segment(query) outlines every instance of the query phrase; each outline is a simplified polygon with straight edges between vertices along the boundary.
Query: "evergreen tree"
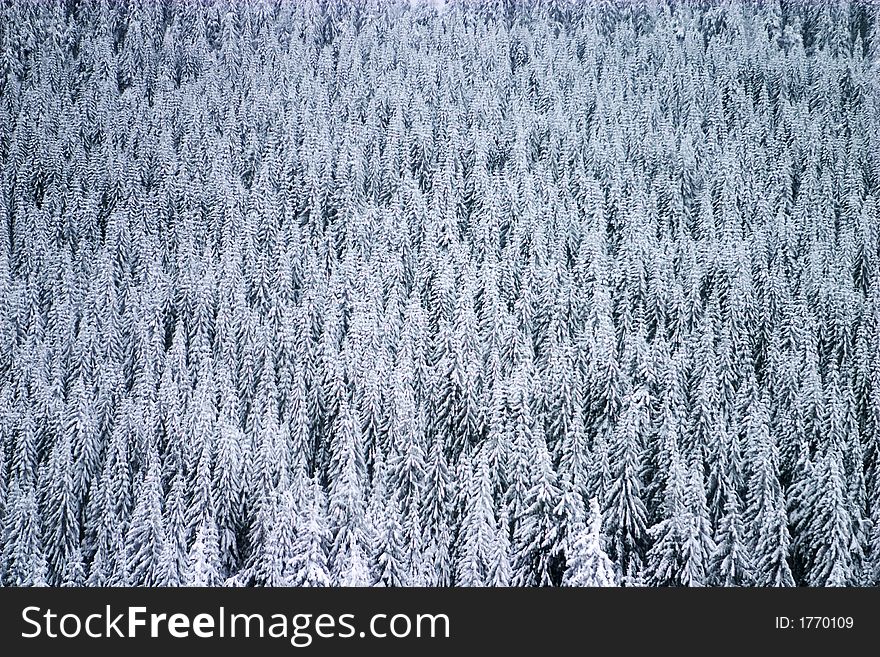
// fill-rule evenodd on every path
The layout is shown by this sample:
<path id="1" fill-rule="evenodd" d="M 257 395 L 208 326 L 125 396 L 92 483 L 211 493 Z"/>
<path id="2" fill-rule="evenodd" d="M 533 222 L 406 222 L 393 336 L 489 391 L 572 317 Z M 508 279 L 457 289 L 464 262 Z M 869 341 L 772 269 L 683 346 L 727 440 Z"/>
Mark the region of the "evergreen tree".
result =
<path id="1" fill-rule="evenodd" d="M 41 505 L 44 529 L 47 533 L 42 541 L 45 551 L 50 583 L 56 585 L 63 583 L 64 573 L 76 565 L 70 561 L 77 559 L 80 541 L 79 506 L 74 486 L 70 444 L 66 434 L 62 434 L 52 449 L 48 465 L 41 478 L 47 487 L 43 492 Z"/>
<path id="2" fill-rule="evenodd" d="M 496 543 L 498 539 L 495 521 L 487 452 L 481 448 L 477 453 L 473 463 L 465 454 L 463 458 L 465 465 L 467 478 L 464 485 L 465 505 L 465 514 L 459 531 L 456 585 L 468 587 L 485 586 L 490 585 L 493 568 L 498 564 L 495 559 L 504 557 L 497 554 Z M 503 570 L 496 574 L 503 578 Z"/>
<path id="3" fill-rule="evenodd" d="M 312 478 L 308 485 L 304 517 L 299 524 L 299 528 L 294 549 L 294 559 L 290 567 L 291 577 L 290 583 L 294 586 L 306 586 L 313 587 L 330 586 L 331 582 L 327 561 L 327 551 L 331 536 L 326 517 L 326 497 L 316 477 Z"/>
<path id="4" fill-rule="evenodd" d="M 778 478 L 778 451 L 769 434 L 769 421 L 766 405 L 762 399 L 754 398 L 745 417 L 749 471 L 746 515 L 750 549 L 754 556 L 755 582 L 758 586 L 794 586 L 794 580 L 788 560 L 790 537 L 783 493 Z"/>
<path id="5" fill-rule="evenodd" d="M 183 583 L 188 586 L 216 586 L 222 583 L 218 534 L 213 517 L 207 515 L 202 517 L 195 533 L 195 538 L 189 552 Z"/>
<path id="6" fill-rule="evenodd" d="M 592 498 L 590 504 L 590 514 L 587 522 L 581 522 L 573 533 L 566 548 L 566 569 L 562 583 L 567 586 L 594 587 L 615 586 L 616 578 L 612 563 L 602 546 L 601 516 L 597 498 Z"/>
<path id="7" fill-rule="evenodd" d="M 361 454 L 360 429 L 359 422 L 345 399 L 340 409 L 331 464 L 329 506 L 328 516 L 334 536 L 330 553 L 331 573 L 337 585 L 362 586 L 368 585 L 364 499 L 363 495 L 364 477 L 364 462 Z"/>
<path id="8" fill-rule="evenodd" d="M 647 412 L 648 400 L 643 389 L 632 392 L 625 404 L 626 409 L 615 433 L 611 451 L 613 480 L 607 498 L 605 516 L 611 538 L 612 551 L 624 573 L 629 573 L 632 567 L 640 565 L 642 556 L 641 552 L 646 530 L 647 512 L 641 496 L 642 484 L 640 478 L 641 472 L 640 459 L 643 448 L 640 434 L 647 428 L 648 422 Z"/>
<path id="9" fill-rule="evenodd" d="M 391 488 L 389 474 L 381 454 L 377 454 L 374 471 L 374 489 L 372 495 L 371 513 L 374 535 L 372 561 L 375 585 L 399 587 L 407 584 L 407 574 L 403 560 L 404 555 L 403 544 L 403 530 L 400 517 L 400 508 L 395 490 Z"/>
<path id="10" fill-rule="evenodd" d="M 46 562 L 40 538 L 40 517 L 35 493 L 28 485 L 23 488 L 15 481 L 10 493 L 4 525 L 3 553 L 4 573 L 4 584 L 15 586 L 34 586 L 47 583 Z"/>
<path id="11" fill-rule="evenodd" d="M 166 537 L 162 507 L 162 493 L 160 478 L 160 468 L 158 455 L 154 452 L 151 456 L 149 466 L 142 484 L 125 540 L 128 553 L 127 569 L 134 584 L 148 586 L 157 585 L 161 580 L 160 572 Z"/>
<path id="12" fill-rule="evenodd" d="M 564 565 L 563 547 L 560 543 L 558 518 L 555 513 L 560 493 L 543 436 L 539 434 L 531 444 L 532 484 L 524 501 L 522 513 L 515 528 L 514 539 L 514 584 L 518 586 L 544 586 L 559 585 Z"/>
<path id="13" fill-rule="evenodd" d="M 880 16 L 868 3 L 642 3 L 511 0 L 403 2 L 59 2 L 6 2 L 0 10 L 0 445 L 0 583 L 11 585 L 369 585 L 560 585 L 584 548 L 597 552 L 584 502 L 597 498 L 614 574 L 621 585 L 858 585 L 880 579 L 880 369 L 877 78 Z"/>

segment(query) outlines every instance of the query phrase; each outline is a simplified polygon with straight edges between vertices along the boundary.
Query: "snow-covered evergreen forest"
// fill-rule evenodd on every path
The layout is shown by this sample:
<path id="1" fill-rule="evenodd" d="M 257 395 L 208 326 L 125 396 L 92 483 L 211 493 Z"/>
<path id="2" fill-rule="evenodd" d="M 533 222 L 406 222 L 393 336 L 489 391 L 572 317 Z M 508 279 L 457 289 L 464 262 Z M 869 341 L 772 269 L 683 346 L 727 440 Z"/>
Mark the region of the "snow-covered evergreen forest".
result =
<path id="1" fill-rule="evenodd" d="M 0 581 L 5 585 L 387 585 L 391 586 L 700 585 L 860 585 L 880 583 L 880 10 L 869 2 L 533 0 L 414 2 L 315 0 L 6 0 L 0 6 Z"/>

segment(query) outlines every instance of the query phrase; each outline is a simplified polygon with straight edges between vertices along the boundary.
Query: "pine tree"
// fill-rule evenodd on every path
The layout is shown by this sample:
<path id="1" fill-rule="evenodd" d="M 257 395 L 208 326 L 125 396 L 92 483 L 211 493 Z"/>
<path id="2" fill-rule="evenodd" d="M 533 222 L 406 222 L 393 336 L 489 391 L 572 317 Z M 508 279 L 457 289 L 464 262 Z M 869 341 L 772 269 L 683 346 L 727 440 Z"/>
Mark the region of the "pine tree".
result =
<path id="1" fill-rule="evenodd" d="M 600 587 L 614 586 L 617 578 L 611 561 L 602 546 L 602 534 L 601 527 L 602 515 L 596 498 L 592 498 L 590 504 L 590 514 L 587 522 L 581 522 L 572 533 L 566 548 L 566 569 L 563 579 L 563 586 Z"/>
<path id="2" fill-rule="evenodd" d="M 100 2 L 4 3 L 0 31 L 0 325 L 0 582 L 12 585 L 355 584 L 455 585 L 461 578 L 488 585 L 562 584 L 573 545 L 591 535 L 584 502 L 596 496 L 616 577 L 621 585 L 857 585 L 880 580 L 880 379 L 877 191 L 880 185 L 874 80 L 879 76 L 880 14 L 866 3 L 644 3 L 547 1 L 311 2 L 112 3 Z"/>
<path id="3" fill-rule="evenodd" d="M 497 519 L 496 537 L 493 543 L 493 549 L 490 561 L 488 581 L 488 585 L 494 587 L 505 587 L 510 586 L 512 578 L 510 524 L 507 509 L 503 505 Z"/>
<path id="4" fill-rule="evenodd" d="M 716 548 L 709 531 L 708 518 L 700 473 L 682 463 L 677 450 L 671 453 L 670 470 L 667 477 L 663 516 L 662 520 L 649 529 L 649 534 L 654 542 L 647 555 L 646 569 L 649 583 L 662 586 L 702 586 L 707 584 L 708 560 Z"/>
<path id="5" fill-rule="evenodd" d="M 611 540 L 612 552 L 624 573 L 630 572 L 632 564 L 641 564 L 643 542 L 646 530 L 647 512 L 641 496 L 642 485 L 640 460 L 643 449 L 641 435 L 648 425 L 647 408 L 649 402 L 644 389 L 631 392 L 624 404 L 626 409 L 614 435 L 611 451 L 613 480 L 607 498 L 604 514 Z"/>
<path id="6" fill-rule="evenodd" d="M 715 540 L 716 548 L 712 555 L 711 573 L 715 584 L 722 586 L 746 586 L 752 584 L 754 580 L 754 568 L 746 537 L 738 496 L 730 493 L 727 498 L 724 514 L 721 519 Z"/>
<path id="7" fill-rule="evenodd" d="M 497 534 L 487 452 L 480 448 L 473 461 L 466 455 L 462 456 L 467 479 L 464 483 L 465 512 L 459 532 L 456 571 L 456 585 L 468 587 L 487 586 L 495 563 Z"/>
<path id="8" fill-rule="evenodd" d="M 442 586 L 451 584 L 453 572 L 452 556 L 450 552 L 451 541 L 449 515 L 452 485 L 441 440 L 435 436 L 427 460 L 426 486 L 421 508 L 421 524 L 425 532 L 425 553 L 423 561 L 425 565 L 424 579 L 426 585 Z"/>
<path id="9" fill-rule="evenodd" d="M 79 506 L 74 486 L 70 444 L 66 434 L 62 434 L 53 447 L 47 468 L 40 478 L 48 487 L 43 491 L 41 507 L 45 534 L 43 541 L 50 583 L 56 586 L 62 582 L 64 574 L 69 568 L 69 563 L 79 549 L 80 537 Z"/>
<path id="10" fill-rule="evenodd" d="M 162 585 L 171 586 L 178 586 L 184 581 L 188 560 L 188 545 L 189 541 L 185 517 L 186 505 L 184 485 L 184 477 L 178 473 L 172 478 L 165 506 L 166 549 L 162 557 L 162 566 L 160 570 L 166 578 Z"/>
<path id="11" fill-rule="evenodd" d="M 769 419 L 766 405 L 762 399 L 753 398 L 745 418 L 749 475 L 746 514 L 750 550 L 754 556 L 755 582 L 758 586 L 794 586 L 795 582 L 788 561 L 790 538 L 784 496 L 778 477 L 778 451 L 769 434 Z"/>
<path id="12" fill-rule="evenodd" d="M 537 585 L 542 586 L 560 585 L 563 565 L 563 547 L 560 543 L 558 519 L 555 514 L 560 493 L 543 436 L 539 434 L 531 444 L 532 484 L 524 501 L 523 508 L 514 532 L 514 585 L 521 586 Z"/>
<path id="13" fill-rule="evenodd" d="M 847 510 L 847 494 L 841 453 L 832 446 L 814 465 L 811 472 L 809 488 L 795 517 L 795 527 L 801 532 L 799 537 L 806 560 L 806 580 L 810 586 L 846 586 L 854 581 L 852 553 L 852 522 Z"/>
<path id="14" fill-rule="evenodd" d="M 189 552 L 183 583 L 188 586 L 202 587 L 207 586 L 216 586 L 222 583 L 220 564 L 219 540 L 216 525 L 212 516 L 203 515 L 195 532 L 195 538 Z"/>
<path id="15" fill-rule="evenodd" d="M 140 492 L 125 539 L 128 556 L 127 570 L 130 574 L 131 581 L 137 585 L 152 586 L 160 583 L 160 571 L 166 539 L 166 535 L 162 509 L 162 492 L 160 478 L 160 468 L 158 455 L 154 452 L 151 456 L 149 466 L 140 488 Z"/>
<path id="16" fill-rule="evenodd" d="M 290 584 L 294 586 L 322 587 L 332 585 L 327 562 L 327 552 L 331 536 L 327 523 L 326 510 L 326 497 L 317 479 L 312 477 L 308 485 L 304 517 L 300 522 L 294 549 L 294 557 L 290 569 L 291 577 Z"/>
<path id="17" fill-rule="evenodd" d="M 364 464 L 361 452 L 360 424 L 347 401 L 343 400 L 339 413 L 338 424 L 334 437 L 333 456 L 330 467 L 329 521 L 334 535 L 330 553 L 331 573 L 335 582 L 339 585 L 366 586 L 368 582 L 363 488 L 364 484 Z"/>
<path id="18" fill-rule="evenodd" d="M 241 483 L 241 453 L 244 437 L 237 423 L 235 408 L 227 407 L 221 411 L 221 418 L 218 422 L 218 434 L 215 444 L 216 451 L 211 476 L 211 492 L 216 520 L 219 544 L 219 556 L 223 572 L 229 574 L 235 567 L 240 557 L 239 540 L 241 529 L 242 492 Z"/>
<path id="19" fill-rule="evenodd" d="M 33 586 L 46 582 L 46 562 L 40 538 L 40 523 L 38 507 L 34 490 L 28 486 L 23 487 L 14 481 L 7 504 L 7 511 L 4 521 L 3 546 L 4 584 L 15 586 Z"/>
<path id="20" fill-rule="evenodd" d="M 372 562 L 374 573 L 374 585 L 399 587 L 407 585 L 408 581 L 406 568 L 403 562 L 404 555 L 403 544 L 403 530 L 400 517 L 400 509 L 396 492 L 390 485 L 390 477 L 383 458 L 379 452 L 374 469 L 374 487 L 370 512 L 372 519 L 373 539 Z"/>

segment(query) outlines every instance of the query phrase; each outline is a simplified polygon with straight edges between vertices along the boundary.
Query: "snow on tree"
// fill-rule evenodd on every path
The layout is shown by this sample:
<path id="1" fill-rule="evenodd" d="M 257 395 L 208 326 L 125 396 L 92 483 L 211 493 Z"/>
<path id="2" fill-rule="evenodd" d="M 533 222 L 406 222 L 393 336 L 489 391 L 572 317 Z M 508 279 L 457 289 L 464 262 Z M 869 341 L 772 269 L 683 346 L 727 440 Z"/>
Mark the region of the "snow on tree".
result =
<path id="1" fill-rule="evenodd" d="M 473 587 L 489 585 L 493 567 L 497 563 L 493 557 L 502 559 L 502 555 L 498 555 L 496 521 L 494 516 L 491 483 L 486 451 L 482 449 L 475 455 L 474 461 L 464 455 L 468 472 L 465 487 L 465 514 L 459 531 L 456 585 Z M 498 575 L 504 577 L 503 569 Z"/>
<path id="2" fill-rule="evenodd" d="M 152 586 L 159 583 L 162 557 L 165 549 L 166 536 L 162 508 L 162 497 L 159 458 L 155 451 L 150 457 L 150 461 L 131 520 L 125 542 L 129 549 L 127 568 L 135 585 Z"/>
<path id="3" fill-rule="evenodd" d="M 196 530 L 194 540 L 188 556 L 188 560 L 183 583 L 188 586 L 217 586 L 223 582 L 220 573 L 220 559 L 218 534 L 214 519 L 210 516 L 205 516 L 201 520 Z"/>
<path id="4" fill-rule="evenodd" d="M 306 498 L 306 508 L 300 524 L 293 552 L 293 560 L 289 567 L 290 585 L 315 587 L 330 586 L 331 581 L 327 563 L 327 551 L 331 536 L 326 517 L 326 501 L 324 492 L 316 478 L 312 478 L 308 486 Z"/>
<path id="5" fill-rule="evenodd" d="M 880 578 L 880 284 L 878 67 L 880 15 L 874 8 L 793 3 L 649 3 L 533 1 L 345 3 L 244 0 L 237 3 L 75 3 L 5 3 L 0 39 L 0 394 L 0 583 L 18 585 L 556 585 L 570 581 L 594 535 L 595 513 L 584 519 L 585 502 L 596 497 L 602 516 L 601 541 L 620 585 L 874 585 Z"/>
<path id="6" fill-rule="evenodd" d="M 590 502 L 589 516 L 577 526 L 570 537 L 565 549 L 566 569 L 562 582 L 564 586 L 593 587 L 602 587 L 615 586 L 617 579 L 613 564 L 602 546 L 603 538 L 601 527 L 602 517 L 597 498 L 593 497 Z"/>

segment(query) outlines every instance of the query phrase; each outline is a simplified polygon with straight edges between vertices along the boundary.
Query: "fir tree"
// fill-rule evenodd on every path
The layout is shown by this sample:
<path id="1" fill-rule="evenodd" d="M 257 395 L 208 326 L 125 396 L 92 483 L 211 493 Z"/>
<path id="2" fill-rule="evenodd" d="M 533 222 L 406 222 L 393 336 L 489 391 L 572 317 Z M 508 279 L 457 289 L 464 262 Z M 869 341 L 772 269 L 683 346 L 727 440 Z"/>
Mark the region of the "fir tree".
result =
<path id="1" fill-rule="evenodd" d="M 602 546 L 601 515 L 597 499 L 592 497 L 590 504 L 590 513 L 586 522 L 581 522 L 572 533 L 566 548 L 566 569 L 563 579 L 563 586 L 600 587 L 614 586 L 617 578 L 611 561 Z"/>

